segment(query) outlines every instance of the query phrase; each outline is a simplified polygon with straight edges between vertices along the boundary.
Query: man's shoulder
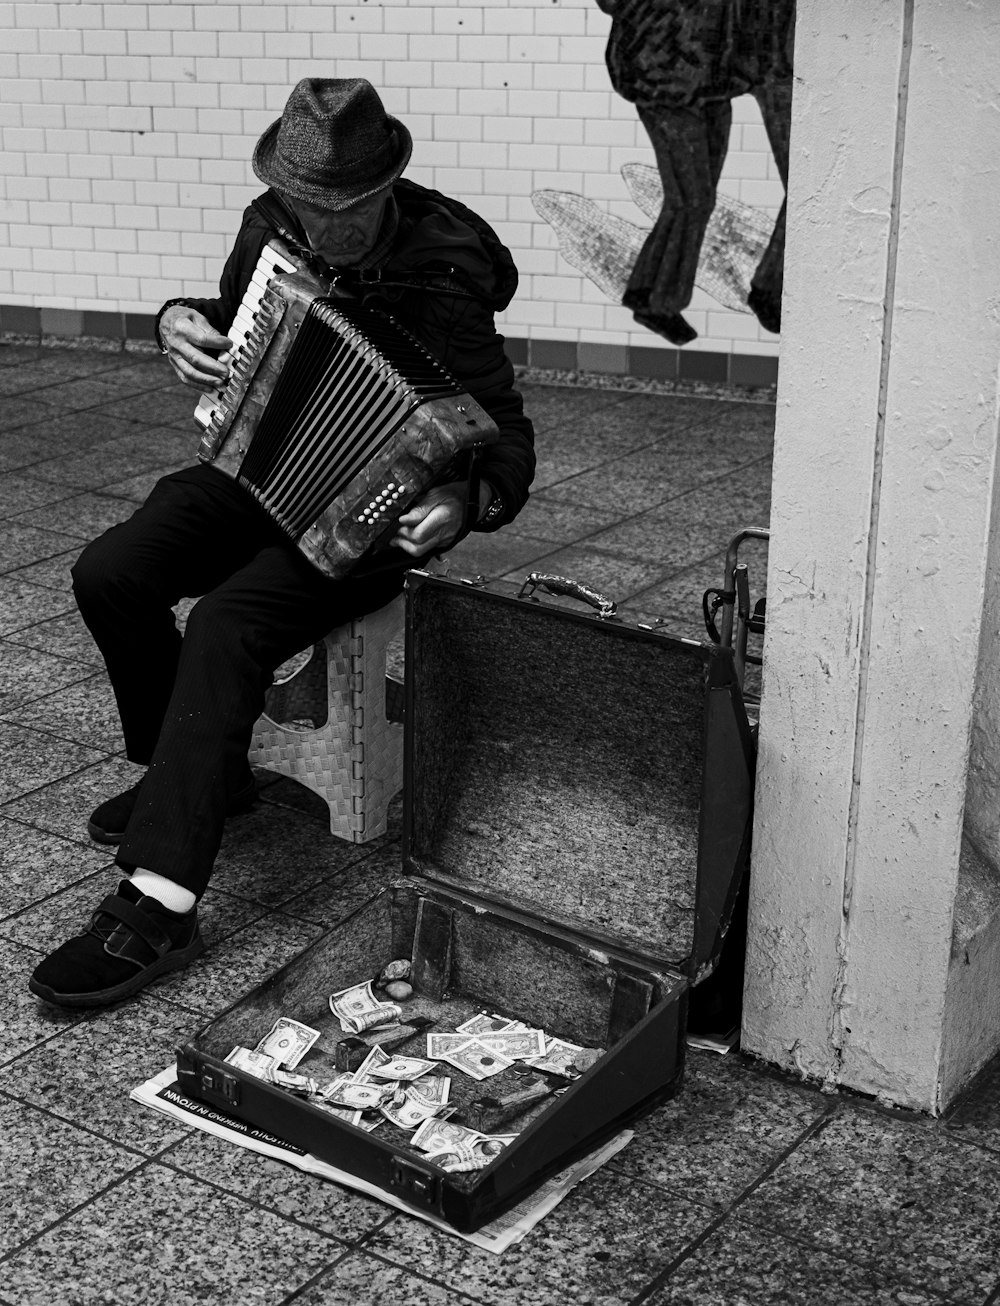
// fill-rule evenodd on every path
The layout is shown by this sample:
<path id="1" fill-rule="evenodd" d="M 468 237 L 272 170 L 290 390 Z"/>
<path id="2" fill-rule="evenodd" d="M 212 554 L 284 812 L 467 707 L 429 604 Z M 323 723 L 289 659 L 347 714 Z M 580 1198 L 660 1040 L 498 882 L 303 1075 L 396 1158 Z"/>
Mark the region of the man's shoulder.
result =
<path id="1" fill-rule="evenodd" d="M 464 271 L 495 310 L 506 306 L 517 288 L 518 276 L 510 251 L 487 221 L 462 202 L 441 192 L 406 179 L 400 179 L 392 190 L 401 214 L 401 241 L 391 259 L 392 263 L 414 268 L 445 263 Z"/>

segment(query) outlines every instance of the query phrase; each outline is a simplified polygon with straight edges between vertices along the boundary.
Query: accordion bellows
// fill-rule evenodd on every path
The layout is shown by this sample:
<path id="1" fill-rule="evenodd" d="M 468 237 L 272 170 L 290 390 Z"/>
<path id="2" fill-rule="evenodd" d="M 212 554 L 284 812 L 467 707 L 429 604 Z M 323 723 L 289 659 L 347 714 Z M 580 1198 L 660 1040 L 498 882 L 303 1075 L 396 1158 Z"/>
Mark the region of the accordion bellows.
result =
<path id="1" fill-rule="evenodd" d="M 282 271 L 269 245 L 237 316 L 247 327 L 236 344 L 230 381 L 223 390 L 204 399 L 198 410 L 205 428 L 198 457 L 238 480 L 317 568 L 334 579 L 346 575 L 369 550 L 392 537 L 399 517 L 436 481 L 462 451 L 497 440 L 497 425 L 426 348 L 390 316 L 351 300 L 329 297 L 327 285 L 307 271 Z"/>

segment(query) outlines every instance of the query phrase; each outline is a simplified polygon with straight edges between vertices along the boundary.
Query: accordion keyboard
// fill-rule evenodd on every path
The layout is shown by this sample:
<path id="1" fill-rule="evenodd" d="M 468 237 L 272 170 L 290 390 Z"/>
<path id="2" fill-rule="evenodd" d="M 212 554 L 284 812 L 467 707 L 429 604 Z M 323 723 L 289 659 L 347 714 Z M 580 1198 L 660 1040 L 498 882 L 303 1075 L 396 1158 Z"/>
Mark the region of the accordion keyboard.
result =
<path id="1" fill-rule="evenodd" d="M 296 265 L 276 248 L 274 244 L 268 243 L 262 251 L 258 263 L 233 322 L 227 333 L 233 345 L 232 354 L 233 366 L 238 362 L 257 318 L 263 297 L 275 273 L 296 271 Z M 224 385 L 202 394 L 194 414 L 196 422 L 207 431 L 220 405 Z"/>

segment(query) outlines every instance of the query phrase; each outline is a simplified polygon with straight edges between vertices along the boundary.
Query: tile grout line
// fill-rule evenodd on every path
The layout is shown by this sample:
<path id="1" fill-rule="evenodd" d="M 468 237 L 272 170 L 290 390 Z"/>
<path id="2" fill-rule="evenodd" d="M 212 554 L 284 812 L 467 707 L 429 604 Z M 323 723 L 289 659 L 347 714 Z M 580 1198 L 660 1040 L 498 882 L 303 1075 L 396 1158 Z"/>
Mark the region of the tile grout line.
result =
<path id="1" fill-rule="evenodd" d="M 657 501 L 638 511 L 622 517 L 615 522 L 582 538 L 593 541 L 608 531 L 615 530 L 631 523 L 650 513 L 666 507 L 689 495 L 711 488 L 734 474 L 758 467 L 762 463 L 769 461 L 770 455 L 764 454 L 726 470 L 696 485 Z M 580 477 L 585 476 L 612 466 L 616 460 L 612 460 L 608 463 L 586 469 L 541 488 L 543 493 L 568 484 Z M 588 508 L 596 505 L 580 504 L 581 507 Z M 562 501 L 574 503 L 579 501 Z"/>
<path id="2" fill-rule="evenodd" d="M 639 1306 L 666 1283 L 675 1270 L 703 1246 L 725 1223 L 777 1170 L 802 1144 L 809 1141 L 821 1132 L 840 1110 L 840 1103 L 831 1103 L 824 1110 L 821 1116 L 805 1128 L 788 1147 L 775 1158 L 752 1183 L 748 1185 L 722 1213 L 696 1238 L 681 1251 L 666 1267 L 660 1271 L 646 1287 L 629 1300 L 628 1306 Z"/>
<path id="3" fill-rule="evenodd" d="M 391 1210 L 386 1220 L 381 1224 L 367 1232 L 351 1250 L 363 1253 L 363 1255 L 379 1263 L 437 1288 L 441 1288 L 459 1301 L 472 1303 L 476 1306 L 482 1306 L 482 1299 L 472 1297 L 466 1293 L 409 1265 L 394 1261 L 379 1252 L 369 1249 L 366 1245 L 367 1241 L 390 1224 L 400 1216 L 420 1220 L 418 1215 L 411 1216 L 405 1211 Z M 282 1302 L 280 1306 L 286 1306 L 286 1302 Z"/>
<path id="4" fill-rule="evenodd" d="M 48 1234 L 91 1206 L 99 1199 L 153 1164 L 153 1159 L 143 1155 L 140 1164 L 130 1169 L 78 1204 L 51 1221 L 40 1230 L 9 1250 L 0 1254 L 0 1265 L 4 1264 L 16 1255 L 24 1253 Z M 77 1126 L 78 1128 L 105 1143 L 109 1142 L 106 1138 Z M 115 1140 L 115 1146 L 123 1146 L 119 1140 Z M 38 1110 L 42 1109 L 29 1104 Z"/>

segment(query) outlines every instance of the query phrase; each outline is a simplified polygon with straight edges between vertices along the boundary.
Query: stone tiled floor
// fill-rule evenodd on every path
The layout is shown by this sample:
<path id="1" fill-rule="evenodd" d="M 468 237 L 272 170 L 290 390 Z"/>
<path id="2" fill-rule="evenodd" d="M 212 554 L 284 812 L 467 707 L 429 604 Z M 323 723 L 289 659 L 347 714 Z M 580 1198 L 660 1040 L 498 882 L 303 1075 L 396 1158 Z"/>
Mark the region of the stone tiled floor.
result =
<path id="1" fill-rule="evenodd" d="M 0 973 L 0 1303 L 221 1303 L 448 1303 L 756 1306 L 785 1303 L 854 1305 L 1000 1302 L 1000 1071 L 991 1071 L 946 1121 L 928 1121 L 791 1081 L 739 1055 L 691 1054 L 682 1094 L 642 1123 L 633 1142 L 517 1246 L 496 1258 L 373 1201 L 192 1132 L 130 1102 L 129 1088 L 169 1064 L 176 1044 L 394 876 L 398 863 L 398 809 L 386 837 L 359 847 L 329 838 L 322 808 L 288 780 L 265 783 L 256 809 L 231 823 L 204 911 L 208 956 L 119 1009 L 73 1014 L 45 1008 L 25 988 L 32 965 L 117 879 L 106 851 L 87 841 L 84 818 L 100 799 L 131 781 L 103 671 L 74 609 L 67 570 L 85 540 L 131 512 L 158 475 L 192 457 L 191 396 L 150 353 L 0 344 L 0 721 L 0 930 L 6 958 Z M 455 570 L 520 579 L 529 568 L 570 575 L 685 634 L 701 637 L 700 593 L 721 580 L 724 544 L 739 527 L 767 524 L 773 405 L 741 399 L 565 386 L 560 378 L 528 377 L 523 388 L 538 430 L 539 472 L 532 501 L 513 527 L 494 537 L 473 537 L 451 557 Z M 756 588 L 763 578 L 763 545 L 745 551 Z"/>

